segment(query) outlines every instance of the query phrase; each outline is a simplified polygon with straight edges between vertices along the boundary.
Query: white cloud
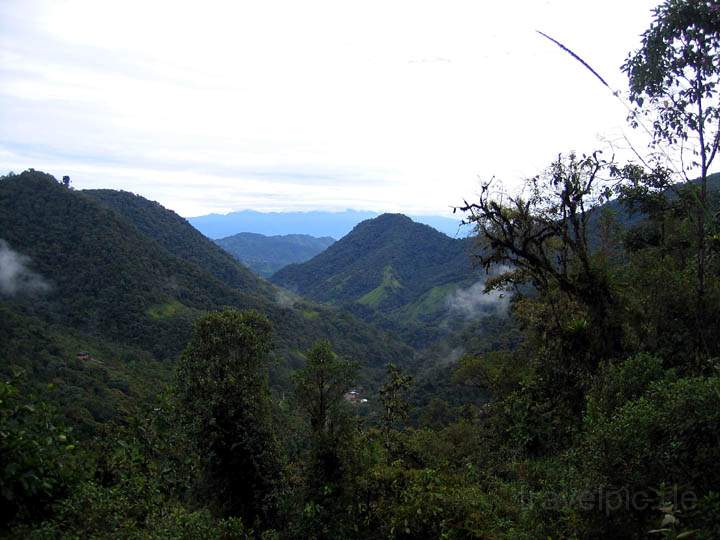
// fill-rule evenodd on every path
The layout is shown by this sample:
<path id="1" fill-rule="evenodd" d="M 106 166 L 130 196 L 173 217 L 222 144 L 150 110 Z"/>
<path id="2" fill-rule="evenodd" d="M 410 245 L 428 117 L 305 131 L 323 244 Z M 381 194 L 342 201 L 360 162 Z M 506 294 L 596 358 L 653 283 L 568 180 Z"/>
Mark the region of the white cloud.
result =
<path id="1" fill-rule="evenodd" d="M 509 303 L 509 297 L 510 293 L 499 291 L 484 292 L 485 285 L 485 281 L 480 281 L 467 288 L 457 290 L 448 295 L 447 300 L 447 304 L 450 309 L 468 319 L 476 319 L 495 314 L 504 314 L 507 310 Z"/>
<path id="2" fill-rule="evenodd" d="M 30 294 L 49 290 L 49 285 L 41 276 L 29 270 L 28 266 L 30 261 L 28 257 L 14 251 L 10 247 L 6 241 L 0 239 L 0 295 L 11 296 L 22 294 Z"/>
<path id="3" fill-rule="evenodd" d="M 195 2 L 7 0 L 0 9 L 0 171 L 33 167 L 59 175 L 70 174 L 76 187 L 116 187 L 138 192 L 186 215 L 250 207 L 264 210 L 361 208 L 439 214 L 477 192 L 477 174 L 514 180 L 537 173 L 560 151 L 595 149 L 599 135 L 614 137 L 625 127 L 625 109 L 573 59 L 535 34 L 536 27 L 558 37 L 591 62 L 616 89 L 627 86 L 618 67 L 648 25 L 655 0 L 622 1 L 528 0 L 515 2 L 337 1 Z"/>

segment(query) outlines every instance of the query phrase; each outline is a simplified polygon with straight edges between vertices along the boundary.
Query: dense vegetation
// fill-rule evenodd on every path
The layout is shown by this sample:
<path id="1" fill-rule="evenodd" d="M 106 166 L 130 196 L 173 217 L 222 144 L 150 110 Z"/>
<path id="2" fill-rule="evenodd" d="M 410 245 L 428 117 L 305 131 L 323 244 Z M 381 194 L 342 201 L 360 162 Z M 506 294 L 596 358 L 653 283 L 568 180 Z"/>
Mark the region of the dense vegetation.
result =
<path id="1" fill-rule="evenodd" d="M 274 236 L 267 236 L 255 233 L 244 232 L 216 240 L 216 243 L 242 263 L 259 275 L 264 277 L 268 277 L 289 264 L 305 262 L 323 251 L 336 241 L 330 237 L 324 237 L 318 238 L 307 235 L 294 234 Z"/>
<path id="2" fill-rule="evenodd" d="M 288 266 L 273 276 L 273 281 L 310 298 L 331 303 L 355 301 L 388 310 L 393 309 L 417 299 L 434 286 L 468 279 L 472 272 L 469 241 L 451 239 L 428 226 L 414 223 L 410 218 L 399 214 L 385 214 L 374 219 L 365 221 L 358 225 L 347 235 L 320 255 L 305 263 Z"/>
<path id="3" fill-rule="evenodd" d="M 273 336 L 289 331 L 271 308 L 267 315 L 237 303 L 211 312 L 199 311 L 165 393 L 140 399 L 135 408 L 87 436 L 75 432 L 53 407 L 55 389 L 28 384 L 19 375 L 0 384 L 0 515 L 5 535 L 35 538 L 513 538 L 719 538 L 720 527 L 720 201 L 708 171 L 718 151 L 720 12 L 712 2 L 665 0 L 638 50 L 626 62 L 636 123 L 648 115 L 656 153 L 635 164 L 604 161 L 599 153 L 561 156 L 514 195 L 493 182 L 482 183 L 479 197 L 461 208 L 478 233 L 474 253 L 478 263 L 498 272 L 485 282 L 485 290 L 512 294 L 509 320 L 490 316 L 420 353 L 426 365 L 387 362 L 383 382 L 367 404 L 356 389 L 369 358 L 339 353 L 340 334 L 304 343 L 301 362 L 282 392 L 274 392 L 269 378 L 273 364 L 286 353 Z M 72 319 L 52 302 L 52 292 L 35 290 L 31 306 L 15 295 L 2 306 L 14 353 L 34 368 L 33 350 L 43 351 L 37 362 L 62 353 L 52 333 Z M 34 271 L 47 271 L 43 240 L 10 238 L 33 256 Z M 693 146 L 692 161 L 676 171 L 671 158 L 676 145 Z M 69 340 L 79 339 L 93 328 L 78 324 Z M 695 182 L 682 178 L 688 166 L 701 171 Z M 418 396 L 434 398 L 417 412 Z M 4 189 L 20 180 L 11 176 L 0 183 Z M 316 321 L 338 313 L 317 311 Z M 151 280 L 142 293 L 158 293 Z M 372 336 L 384 347 L 384 333 Z M 43 317 L 34 305 L 49 308 Z M 444 399 L 454 392 L 460 403 Z M 21 175 L 32 182 L 39 173 Z"/>
<path id="4" fill-rule="evenodd" d="M 473 267 L 471 259 L 473 240 L 451 238 L 426 225 L 420 224 L 401 214 L 384 214 L 376 218 L 364 221 L 336 243 L 308 262 L 286 266 L 270 278 L 273 282 L 308 298 L 344 307 L 365 320 L 394 333 L 413 346 L 423 348 L 440 339 L 456 333 L 468 325 L 468 321 L 497 313 L 501 303 L 493 301 L 475 302 L 470 298 L 481 295 L 484 276 Z"/>
<path id="5" fill-rule="evenodd" d="M 270 293 L 270 288 L 256 278 L 244 267 L 235 263 L 225 252 L 208 242 L 204 236 L 192 227 L 188 225 L 187 221 L 170 210 L 164 208 L 157 203 L 127 192 L 111 190 L 86 190 L 82 193 L 114 209 L 126 218 L 145 235 L 151 238 L 172 254 L 181 259 L 194 264 L 231 287 L 245 291 Z"/>
<path id="6" fill-rule="evenodd" d="M 9 377 L 17 367 L 27 371 L 27 380 L 40 384 L 56 383 L 53 397 L 63 412 L 85 431 L 95 431 L 97 425 L 119 417 L 159 390 L 171 377 L 174 361 L 190 337 L 193 321 L 206 312 L 226 306 L 263 311 L 275 324 L 274 342 L 277 359 L 271 376 L 277 392 L 288 391 L 291 371 L 302 364 L 302 351 L 321 338 L 331 338 L 337 349 L 350 357 L 364 358 L 361 384 L 377 384 L 387 361 L 412 362 L 414 351 L 343 311 L 306 302 L 263 282 L 175 214 L 154 203 L 125 192 L 102 191 L 80 192 L 67 189 L 45 173 L 29 171 L 0 178 L 0 228 L 4 237 L 0 250 L 23 268 L 15 278 L 22 287 L 14 294 L 0 296 L 0 373 Z M 79 352 L 89 352 L 89 359 L 77 360 Z"/>

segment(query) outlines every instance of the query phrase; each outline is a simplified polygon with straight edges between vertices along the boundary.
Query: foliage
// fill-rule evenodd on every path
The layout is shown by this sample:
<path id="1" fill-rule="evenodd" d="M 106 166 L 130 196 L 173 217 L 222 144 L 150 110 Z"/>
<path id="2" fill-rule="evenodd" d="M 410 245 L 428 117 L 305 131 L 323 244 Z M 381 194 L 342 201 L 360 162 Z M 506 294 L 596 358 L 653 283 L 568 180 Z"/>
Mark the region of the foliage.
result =
<path id="1" fill-rule="evenodd" d="M 266 318 L 254 312 L 225 311 L 210 314 L 196 321 L 193 335 L 178 364 L 175 391 L 179 410 L 194 446 L 201 457 L 203 466 L 202 490 L 217 503 L 223 515 L 240 516 L 248 523 L 271 518 L 275 509 L 274 498 L 281 482 L 281 453 L 272 423 L 270 394 L 267 383 L 268 357 L 270 346 L 270 323 Z"/>
<path id="2" fill-rule="evenodd" d="M 71 486 L 66 497 L 57 501 L 41 522 L 19 525 L 12 531 L 14 536 L 25 538 L 243 538 L 253 538 L 253 531 L 246 529 L 239 518 L 219 519 L 206 508 L 192 508 L 185 497 L 192 480 L 192 470 L 193 454 L 183 433 L 176 429 L 172 412 L 166 402 L 134 416 L 128 427 L 107 429 L 102 438 L 84 448 L 82 455 L 84 475 Z"/>
<path id="3" fill-rule="evenodd" d="M 296 397 L 298 408 L 304 413 L 310 428 L 309 447 L 299 457 L 303 477 L 301 529 L 323 536 L 332 531 L 342 530 L 346 526 L 338 521 L 338 511 L 346 502 L 349 470 L 352 466 L 355 436 L 350 403 L 345 399 L 354 382 L 357 365 L 341 358 L 333 352 L 331 344 L 324 339 L 315 343 L 306 353 L 306 366 L 296 373 Z"/>
<path id="4" fill-rule="evenodd" d="M 718 141 L 716 127 L 720 112 L 717 102 L 717 86 L 720 81 L 720 70 L 715 62 L 720 50 L 720 14 L 712 1 L 665 0 L 654 10 L 654 20 L 650 28 L 644 33 L 641 48 L 629 56 L 623 67 L 629 78 L 631 99 L 646 112 L 657 119 L 653 124 L 655 140 L 675 144 L 689 139 L 691 133 L 698 133 L 700 146 L 697 151 L 701 158 L 704 169 L 711 164 L 717 149 Z"/>
<path id="5" fill-rule="evenodd" d="M 3 382 L 0 385 L 0 478 L 0 531 L 16 520 L 30 520 L 40 518 L 54 500 L 65 495 L 75 478 L 79 476 L 79 470 L 73 459 L 76 446 L 69 429 L 63 426 L 54 410 L 45 403 L 23 393 L 14 381 Z"/>
<path id="6" fill-rule="evenodd" d="M 491 181 L 483 185 L 478 202 L 464 205 L 460 210 L 469 213 L 467 221 L 476 225 L 480 237 L 488 249 L 479 255 L 480 263 L 487 268 L 500 264 L 511 268 L 508 272 L 499 276 L 488 285 L 487 289 L 528 282 L 543 293 L 555 288 L 589 308 L 591 314 L 599 321 L 607 315 L 613 300 L 606 277 L 593 260 L 588 231 L 592 210 L 608 200 L 611 193 L 607 185 L 603 185 L 601 174 L 606 165 L 595 155 L 578 157 L 571 153 L 566 159 L 559 157 L 544 174 L 531 179 L 526 183 L 527 197 L 506 196 L 493 190 Z"/>
<path id="7" fill-rule="evenodd" d="M 317 435 L 323 435 L 334 436 L 339 428 L 346 405 L 344 398 L 346 393 L 352 388 L 356 366 L 337 357 L 333 351 L 330 344 L 326 339 L 315 343 L 311 349 L 306 352 L 306 367 L 296 373 L 297 384 L 296 388 L 298 404 L 308 415 L 312 431 Z"/>
<path id="8" fill-rule="evenodd" d="M 403 373 L 398 367 L 391 363 L 387 367 L 387 373 L 386 380 L 379 392 L 382 406 L 381 426 L 387 451 L 391 451 L 391 434 L 393 430 L 400 429 L 409 416 L 410 405 L 406 397 L 409 388 L 412 383 L 412 377 Z"/>
<path id="9" fill-rule="evenodd" d="M 19 368 L 28 375 L 17 381 L 22 392 L 36 393 L 52 403 L 68 425 L 72 426 L 77 437 L 84 439 L 96 434 L 108 422 L 119 420 L 131 414 L 144 404 L 153 400 L 160 387 L 171 380 L 171 367 L 155 359 L 147 352 L 83 336 L 70 329 L 50 325 L 37 318 L 21 314 L 7 306 L 0 305 L 0 334 L 3 344 L 0 353 L 0 374 L 9 378 Z M 77 359 L 77 351 L 88 351 L 92 356 L 88 359 Z M 47 392 L 48 384 L 53 386 L 52 392 Z"/>
<path id="10" fill-rule="evenodd" d="M 720 454 L 717 442 L 717 429 L 720 424 L 720 380 L 716 378 L 687 378 L 671 382 L 660 381 L 654 384 L 638 398 L 629 400 L 620 407 L 615 414 L 595 418 L 589 425 L 578 455 L 583 477 L 589 492 L 619 495 L 625 498 L 619 506 L 607 507 L 608 501 L 596 500 L 588 516 L 589 535 L 603 534 L 611 536 L 635 530 L 639 534 L 652 528 L 652 523 L 658 516 L 654 509 L 664 504 L 668 496 L 674 497 L 673 505 L 683 513 L 692 511 L 699 499 L 711 493 L 720 480 L 720 471 L 716 464 Z M 604 502 L 605 508 L 598 507 Z"/>
<path id="11" fill-rule="evenodd" d="M 469 386 L 479 391 L 489 391 L 496 399 L 507 395 L 515 389 L 530 376 L 531 372 L 527 365 L 521 362 L 518 355 L 506 350 L 499 350 L 489 352 L 482 356 L 474 356 L 466 355 L 460 358 L 454 371 L 453 378 L 456 383 Z"/>
<path id="12" fill-rule="evenodd" d="M 34 170 L 0 179 L 0 225 L 10 246 L 29 256 L 23 264 L 52 282 L 52 288 L 4 298 L 0 307 L 0 372 L 7 377 L 15 365 L 27 369 L 30 381 L 0 383 L 0 489 L 3 536 L 39 538 L 581 538 L 717 538 L 720 530 L 720 256 L 715 224 L 720 202 L 707 168 L 716 155 L 718 9 L 713 2 L 663 1 L 639 51 L 626 62 L 633 102 L 652 118 L 655 143 L 678 153 L 697 136 L 700 179 L 678 185 L 670 167 L 604 162 L 599 154 L 562 156 L 513 195 L 494 183 L 483 184 L 478 202 L 463 207 L 479 238 L 457 242 L 391 214 L 364 223 L 313 260 L 278 273 L 316 299 L 351 305 L 355 315 L 288 295 L 257 279 L 163 207 L 123 192 L 73 192 Z M 513 293 L 509 316 L 487 315 L 469 322 L 448 317 L 444 299 L 476 280 L 464 257 L 472 246 L 479 262 L 497 273 L 485 282 L 485 289 Z M 84 441 L 76 447 L 58 415 L 43 400 L 59 404 Z M 174 357 L 185 342 L 169 400 L 160 393 Z M 417 355 L 377 327 L 427 347 Z M 370 403 L 354 404 L 344 397 L 355 387 Z M 75 358 L 77 350 L 92 350 L 92 359 Z M 358 370 L 343 358 L 360 359 Z"/>
<path id="13" fill-rule="evenodd" d="M 628 359 L 618 365 L 609 365 L 604 368 L 599 375 L 596 382 L 587 394 L 588 403 L 586 420 L 590 423 L 604 416 L 611 416 L 616 410 L 627 402 L 641 397 L 653 382 L 665 380 L 672 381 L 673 373 L 664 371 L 661 360 L 654 356 L 642 353 Z"/>
<path id="14" fill-rule="evenodd" d="M 630 99 L 641 108 L 640 112 L 652 119 L 653 145 L 663 145 L 680 156 L 680 172 L 685 180 L 689 182 L 688 171 L 699 169 L 699 188 L 694 193 L 692 224 L 696 256 L 695 281 L 695 305 L 696 317 L 701 320 L 706 318 L 706 286 L 708 255 L 708 238 L 717 233 L 717 220 L 713 217 L 708 204 L 708 174 L 720 147 L 720 107 L 718 88 L 720 73 L 717 58 L 720 53 L 720 13 L 714 1 L 666 0 L 655 9 L 653 24 L 643 35 L 641 48 L 629 56 L 623 67 L 628 76 L 630 84 Z M 708 354 L 707 334 L 703 325 L 698 323 L 694 337 L 695 355 Z M 638 110 L 631 117 L 632 124 L 638 126 Z M 686 153 L 690 153 L 690 162 L 686 163 Z"/>

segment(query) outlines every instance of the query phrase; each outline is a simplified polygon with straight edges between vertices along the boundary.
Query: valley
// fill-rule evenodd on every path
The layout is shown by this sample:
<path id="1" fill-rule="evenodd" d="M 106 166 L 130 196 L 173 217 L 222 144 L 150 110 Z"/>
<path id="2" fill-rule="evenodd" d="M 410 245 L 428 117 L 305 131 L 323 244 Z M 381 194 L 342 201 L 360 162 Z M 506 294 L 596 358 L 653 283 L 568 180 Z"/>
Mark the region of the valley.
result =
<path id="1" fill-rule="evenodd" d="M 395 3 L 174 3 L 9 1 L 0 3 L 0 115 L 0 539 L 367 540 L 720 539 L 720 6 L 716 0 L 649 0 L 641 2 Z"/>

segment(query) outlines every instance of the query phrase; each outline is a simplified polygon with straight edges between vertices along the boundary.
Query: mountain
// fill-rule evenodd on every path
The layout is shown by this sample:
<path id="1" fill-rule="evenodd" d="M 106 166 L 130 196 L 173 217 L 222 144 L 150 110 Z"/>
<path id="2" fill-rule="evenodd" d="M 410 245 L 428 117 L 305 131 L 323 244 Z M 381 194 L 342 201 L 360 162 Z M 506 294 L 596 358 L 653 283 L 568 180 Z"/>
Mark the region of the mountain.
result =
<path id="1" fill-rule="evenodd" d="M 337 353 L 360 362 L 362 384 L 372 387 L 381 377 L 387 361 L 413 361 L 414 351 L 394 338 L 341 309 L 318 305 L 296 297 L 257 277 L 170 210 L 129 193 L 102 191 L 83 192 L 66 188 L 49 175 L 32 170 L 0 179 L 0 374 L 10 376 L 14 365 L 24 369 L 33 384 L 55 383 L 62 411 L 73 411 L 73 418 L 88 430 L 161 389 L 171 375 L 173 362 L 188 340 L 194 319 L 205 312 L 226 307 L 255 309 L 267 315 L 273 324 L 277 363 L 271 379 L 277 389 L 288 389 L 291 370 L 303 364 L 302 353 L 318 338 L 330 339 Z"/>
<path id="2" fill-rule="evenodd" d="M 271 281 L 301 295 L 317 301 L 346 307 L 365 319 L 397 333 L 416 346 L 423 346 L 453 330 L 469 313 L 462 312 L 464 308 L 481 310 L 483 301 L 482 288 L 476 285 L 482 283 L 483 275 L 473 266 L 471 258 L 472 240 L 451 238 L 426 225 L 417 223 L 402 214 L 384 214 L 379 217 L 362 222 L 348 234 L 319 255 L 304 263 L 289 265 L 272 276 Z M 457 306 L 456 300 L 465 302 L 465 306 Z M 492 308 L 491 302 L 485 302 L 485 308 Z"/>
<path id="3" fill-rule="evenodd" d="M 174 355 L 181 347 L 180 338 L 189 328 L 192 313 L 208 309 L 213 305 L 234 303 L 260 307 L 262 303 L 256 294 L 262 287 L 250 281 L 251 287 L 236 290 L 204 272 L 199 266 L 176 257 L 156 241 L 142 233 L 131 221 L 124 219 L 113 209 L 85 194 L 64 188 L 48 175 L 32 171 L 4 178 L 0 183 L 0 231 L 11 249 L 29 258 L 34 271 L 50 284 L 50 290 L 41 298 L 42 314 L 90 335 L 99 336 L 140 347 L 162 357 Z M 34 314 L 38 312 L 37 306 L 31 306 Z M 246 269 L 248 279 L 255 279 Z"/>
<path id="4" fill-rule="evenodd" d="M 272 294 L 271 288 L 243 266 L 238 264 L 234 258 L 211 242 L 194 228 L 188 225 L 187 221 L 172 211 L 164 208 L 158 203 L 125 191 L 107 190 L 83 190 L 83 194 L 118 212 L 135 226 L 140 232 L 158 243 L 171 254 L 208 272 L 217 279 L 234 288 L 249 292 Z"/>
<path id="5" fill-rule="evenodd" d="M 362 222 L 347 235 L 319 255 L 304 263 L 291 265 L 281 270 L 272 277 L 272 281 L 302 295 L 319 301 L 338 304 L 354 301 L 374 307 L 390 310 L 416 300 L 431 288 L 469 279 L 473 275 L 470 257 L 471 240 L 452 239 L 428 226 L 416 223 L 406 216 L 399 214 L 384 214 L 379 217 Z"/>
<path id="6" fill-rule="evenodd" d="M 303 212 L 275 212 L 265 213 L 248 210 L 224 214 L 212 214 L 188 218 L 189 222 L 207 237 L 215 239 L 226 237 L 241 232 L 249 232 L 267 235 L 305 234 L 317 237 L 329 236 L 339 240 L 360 222 L 377 217 L 378 213 L 369 211 L 347 210 L 343 212 L 325 212 L 321 211 Z M 466 237 L 469 232 L 469 227 L 461 227 L 460 220 L 439 216 L 413 216 L 417 222 L 427 224 L 452 237 Z"/>
<path id="7" fill-rule="evenodd" d="M 255 233 L 241 233 L 220 239 L 214 242 L 252 270 L 263 277 L 268 277 L 289 264 L 305 262 L 320 253 L 336 241 L 330 237 L 317 238 L 307 235 L 297 235 L 267 236 Z"/>

